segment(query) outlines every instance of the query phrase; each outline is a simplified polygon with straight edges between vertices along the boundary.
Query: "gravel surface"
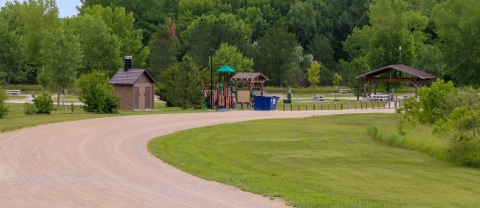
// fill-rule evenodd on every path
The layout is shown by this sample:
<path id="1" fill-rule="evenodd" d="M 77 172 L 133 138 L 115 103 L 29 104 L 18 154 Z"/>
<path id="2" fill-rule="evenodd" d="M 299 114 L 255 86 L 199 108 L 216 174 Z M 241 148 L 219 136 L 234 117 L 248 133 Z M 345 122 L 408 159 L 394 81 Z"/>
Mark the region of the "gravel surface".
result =
<path id="1" fill-rule="evenodd" d="M 317 111 L 287 112 L 276 111 L 266 112 L 244 111 L 221 113 L 201 113 L 135 116 L 93 119 L 40 126 L 7 133 L 0 134 L 0 207 L 203 207 L 286 207 L 284 202 L 245 192 L 233 187 L 195 177 L 166 164 L 149 154 L 146 148 L 147 142 L 153 138 L 181 130 L 203 126 L 264 118 L 285 118 L 335 114 L 380 112 L 385 113 L 393 113 L 394 109 Z"/>

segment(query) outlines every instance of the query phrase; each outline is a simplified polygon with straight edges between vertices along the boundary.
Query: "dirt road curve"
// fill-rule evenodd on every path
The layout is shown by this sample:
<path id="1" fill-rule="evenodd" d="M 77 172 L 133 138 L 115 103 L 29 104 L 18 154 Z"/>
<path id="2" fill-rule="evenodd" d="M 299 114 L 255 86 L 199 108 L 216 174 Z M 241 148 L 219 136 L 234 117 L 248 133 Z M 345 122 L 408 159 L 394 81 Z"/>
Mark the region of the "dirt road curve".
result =
<path id="1" fill-rule="evenodd" d="M 383 110 L 283 112 L 236 112 L 138 116 L 107 118 L 79 121 L 34 127 L 0 135 L 0 207 L 202 207 L 283 207 L 284 203 L 242 191 L 236 188 L 198 178 L 182 172 L 162 162 L 148 153 L 146 143 L 154 137 L 185 129 L 228 122 L 233 122 L 265 118 L 303 117 L 316 115 L 377 112 L 392 113 L 392 109 Z"/>

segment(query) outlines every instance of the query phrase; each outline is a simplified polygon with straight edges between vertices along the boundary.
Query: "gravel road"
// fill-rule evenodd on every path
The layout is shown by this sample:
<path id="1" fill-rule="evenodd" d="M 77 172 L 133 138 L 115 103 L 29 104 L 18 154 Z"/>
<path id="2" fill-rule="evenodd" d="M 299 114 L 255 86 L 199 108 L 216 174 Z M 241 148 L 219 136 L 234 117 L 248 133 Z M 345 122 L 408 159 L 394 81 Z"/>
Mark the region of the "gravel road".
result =
<path id="1" fill-rule="evenodd" d="M 354 113 L 370 113 L 374 112 L 393 113 L 394 109 L 376 109 L 374 110 L 355 110 L 284 112 L 279 111 L 263 112 L 247 111 L 241 112 L 174 114 L 119 117 L 86 120 L 40 126 L 7 133 L 0 134 L 0 207 L 196 207 L 286 207 L 284 202 L 245 192 L 233 187 L 195 177 L 166 164 L 149 154 L 146 148 L 147 142 L 155 137 L 186 129 L 210 125 L 266 118 L 281 118 L 304 117 L 315 115 L 324 115 Z"/>

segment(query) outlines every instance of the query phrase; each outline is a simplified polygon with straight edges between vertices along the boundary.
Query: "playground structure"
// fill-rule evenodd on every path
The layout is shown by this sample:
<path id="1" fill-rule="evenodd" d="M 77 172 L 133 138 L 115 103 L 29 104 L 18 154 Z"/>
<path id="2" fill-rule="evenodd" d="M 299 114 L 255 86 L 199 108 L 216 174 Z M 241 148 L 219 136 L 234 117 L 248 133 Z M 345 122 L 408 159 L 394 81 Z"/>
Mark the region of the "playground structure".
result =
<path id="1" fill-rule="evenodd" d="M 253 72 L 249 73 L 245 72 L 240 72 L 231 78 L 235 85 L 235 91 L 236 101 L 238 104 L 247 105 L 248 108 L 252 108 L 252 105 L 254 96 L 260 96 L 264 95 L 264 83 L 269 80 L 266 76 L 260 73 Z"/>

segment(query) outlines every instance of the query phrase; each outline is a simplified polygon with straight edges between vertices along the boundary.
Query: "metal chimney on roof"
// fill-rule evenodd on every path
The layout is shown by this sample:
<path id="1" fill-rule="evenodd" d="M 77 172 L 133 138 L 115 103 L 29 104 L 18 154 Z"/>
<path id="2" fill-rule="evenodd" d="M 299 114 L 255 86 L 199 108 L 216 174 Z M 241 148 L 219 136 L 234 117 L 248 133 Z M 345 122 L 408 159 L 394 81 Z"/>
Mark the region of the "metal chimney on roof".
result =
<path id="1" fill-rule="evenodd" d="M 132 62 L 131 64 L 132 58 L 132 56 L 125 56 L 124 59 L 125 63 L 124 70 L 127 71 L 132 68 Z"/>

